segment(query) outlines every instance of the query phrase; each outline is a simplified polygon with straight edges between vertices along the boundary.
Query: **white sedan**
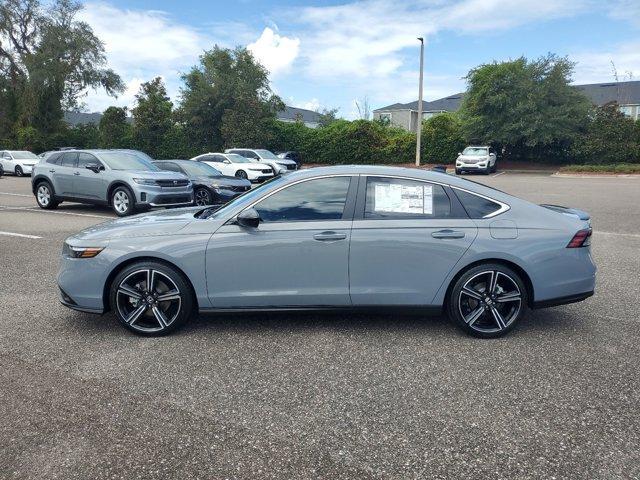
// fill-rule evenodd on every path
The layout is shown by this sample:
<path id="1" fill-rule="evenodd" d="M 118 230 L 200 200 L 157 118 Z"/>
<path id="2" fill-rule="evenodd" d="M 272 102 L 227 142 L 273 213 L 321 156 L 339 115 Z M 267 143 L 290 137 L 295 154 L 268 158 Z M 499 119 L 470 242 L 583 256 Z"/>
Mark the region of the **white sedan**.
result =
<path id="1" fill-rule="evenodd" d="M 236 154 L 208 153 L 191 158 L 191 160 L 205 163 L 215 168 L 225 175 L 234 176 L 240 178 L 247 179 L 252 182 L 261 182 L 273 177 L 275 173 L 271 167 Z"/>
<path id="2" fill-rule="evenodd" d="M 6 150 L 0 152 L 0 163 L 2 166 L 5 173 L 12 173 L 17 176 L 30 175 L 32 171 L 33 166 L 39 162 L 42 159 L 30 151 L 10 151 Z"/>

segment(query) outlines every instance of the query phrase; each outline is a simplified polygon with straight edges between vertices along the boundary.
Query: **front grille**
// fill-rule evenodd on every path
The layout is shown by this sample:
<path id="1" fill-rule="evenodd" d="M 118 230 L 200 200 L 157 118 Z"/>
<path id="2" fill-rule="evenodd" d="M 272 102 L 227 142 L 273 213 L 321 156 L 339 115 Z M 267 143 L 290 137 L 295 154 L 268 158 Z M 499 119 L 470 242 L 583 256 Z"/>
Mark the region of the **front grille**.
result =
<path id="1" fill-rule="evenodd" d="M 273 173 L 273 170 L 271 169 L 265 169 L 260 171 L 265 174 Z"/>
<path id="2" fill-rule="evenodd" d="M 297 169 L 297 165 L 293 164 L 294 165 L 286 165 L 288 171 L 289 170 L 295 170 Z"/>
<path id="3" fill-rule="evenodd" d="M 175 180 L 157 180 L 157 184 L 162 187 L 184 187 L 188 185 L 189 184 L 189 180 L 185 179 L 177 179 Z"/>
<path id="4" fill-rule="evenodd" d="M 229 188 L 233 191 L 239 192 L 243 192 L 248 190 L 252 187 L 248 186 L 233 186 Z"/>
<path id="5" fill-rule="evenodd" d="M 154 204 L 161 205 L 172 204 L 183 203 L 187 203 L 193 200 L 190 195 L 165 195 L 155 199 Z"/>

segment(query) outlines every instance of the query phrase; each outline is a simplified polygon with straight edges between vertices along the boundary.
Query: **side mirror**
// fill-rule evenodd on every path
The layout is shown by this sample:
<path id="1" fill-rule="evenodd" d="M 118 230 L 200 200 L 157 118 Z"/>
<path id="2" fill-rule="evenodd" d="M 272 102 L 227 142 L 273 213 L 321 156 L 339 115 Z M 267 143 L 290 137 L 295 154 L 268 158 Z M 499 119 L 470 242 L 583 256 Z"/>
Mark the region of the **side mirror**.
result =
<path id="1" fill-rule="evenodd" d="M 231 164 L 231 161 L 227 159 L 226 159 L 222 161 L 224 162 L 223 163 L 227 164 Z"/>
<path id="2" fill-rule="evenodd" d="M 463 154 L 460 152 L 458 152 L 458 156 L 461 156 Z"/>
<path id="3" fill-rule="evenodd" d="M 103 165 L 93 164 L 89 164 L 84 167 L 94 172 L 95 173 L 97 173 L 104 170 L 104 166 Z"/>
<path id="4" fill-rule="evenodd" d="M 244 210 L 238 214 L 237 219 L 238 224 L 243 227 L 257 228 L 260 222 L 260 217 L 257 211 L 253 208 L 249 208 Z"/>

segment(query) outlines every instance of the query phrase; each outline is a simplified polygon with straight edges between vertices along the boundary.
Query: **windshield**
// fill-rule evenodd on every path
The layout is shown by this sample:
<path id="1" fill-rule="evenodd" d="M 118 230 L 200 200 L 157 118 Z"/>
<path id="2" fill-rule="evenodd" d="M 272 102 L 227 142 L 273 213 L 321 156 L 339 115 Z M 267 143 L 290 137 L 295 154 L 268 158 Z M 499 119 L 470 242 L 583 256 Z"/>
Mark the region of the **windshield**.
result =
<path id="1" fill-rule="evenodd" d="M 100 153 L 100 157 L 112 170 L 125 170 L 148 171 L 162 171 L 159 167 L 146 160 L 138 154 L 121 151 L 113 151 L 109 152 L 104 152 Z"/>
<path id="2" fill-rule="evenodd" d="M 226 154 L 226 158 L 229 160 L 233 163 L 255 163 L 253 160 L 242 156 L 238 154 Z"/>
<path id="3" fill-rule="evenodd" d="M 14 159 L 24 159 L 41 160 L 38 156 L 31 152 L 27 151 L 14 151 L 10 152 Z"/>
<path id="4" fill-rule="evenodd" d="M 210 218 L 223 216 L 237 207 L 241 208 L 249 204 L 261 196 L 266 186 L 274 186 L 284 182 L 285 180 L 281 176 L 277 177 L 273 177 L 257 187 L 247 191 L 236 197 L 217 210 L 214 209 L 218 207 L 210 207 L 196 214 L 196 217 L 201 218 Z"/>
<path id="5" fill-rule="evenodd" d="M 262 158 L 265 159 L 277 159 L 279 158 L 270 151 L 263 149 L 258 149 L 254 151 Z"/>
<path id="6" fill-rule="evenodd" d="M 463 155 L 474 156 L 486 156 L 488 152 L 487 151 L 488 149 L 484 147 L 468 147 L 463 150 Z"/>
<path id="7" fill-rule="evenodd" d="M 190 176 L 206 176 L 210 177 L 219 176 L 223 174 L 208 164 L 194 161 L 195 162 L 180 162 L 179 164 L 182 169 Z"/>

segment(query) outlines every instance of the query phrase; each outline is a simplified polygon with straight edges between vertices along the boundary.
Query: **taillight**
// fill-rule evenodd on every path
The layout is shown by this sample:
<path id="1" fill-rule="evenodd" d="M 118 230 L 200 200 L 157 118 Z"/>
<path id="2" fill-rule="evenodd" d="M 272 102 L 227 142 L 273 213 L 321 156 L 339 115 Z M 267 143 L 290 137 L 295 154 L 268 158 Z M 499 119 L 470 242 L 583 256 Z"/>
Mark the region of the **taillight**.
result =
<path id="1" fill-rule="evenodd" d="M 589 228 L 581 230 L 576 233 L 568 244 L 566 248 L 575 248 L 586 247 L 590 245 L 591 241 L 592 230 L 593 229 Z"/>

